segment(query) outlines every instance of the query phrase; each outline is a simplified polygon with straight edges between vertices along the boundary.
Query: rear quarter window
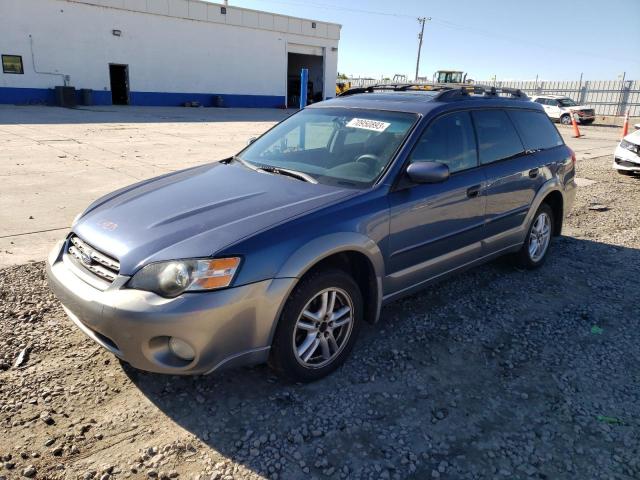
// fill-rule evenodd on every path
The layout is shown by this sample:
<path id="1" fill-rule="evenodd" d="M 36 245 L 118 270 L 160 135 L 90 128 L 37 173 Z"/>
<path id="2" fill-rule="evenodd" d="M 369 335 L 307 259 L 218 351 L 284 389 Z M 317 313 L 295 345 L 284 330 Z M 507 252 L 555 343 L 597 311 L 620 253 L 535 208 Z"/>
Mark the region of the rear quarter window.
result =
<path id="1" fill-rule="evenodd" d="M 530 150 L 547 149 L 562 145 L 564 143 L 559 133 L 546 114 L 542 112 L 538 112 L 522 110 L 509 110 L 508 113 L 515 125 L 526 149 Z"/>

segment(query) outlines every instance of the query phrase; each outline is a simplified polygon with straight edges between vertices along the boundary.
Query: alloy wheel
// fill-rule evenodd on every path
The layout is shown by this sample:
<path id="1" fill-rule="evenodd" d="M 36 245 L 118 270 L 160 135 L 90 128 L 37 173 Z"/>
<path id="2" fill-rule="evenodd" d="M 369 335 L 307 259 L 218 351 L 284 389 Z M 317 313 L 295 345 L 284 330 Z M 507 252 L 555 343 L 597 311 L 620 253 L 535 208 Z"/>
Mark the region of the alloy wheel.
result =
<path id="1" fill-rule="evenodd" d="M 537 263 L 544 257 L 549 245 L 551 237 L 551 221 L 549 215 L 542 211 L 535 220 L 531 228 L 529 239 L 528 251 L 531 260 Z"/>
<path id="2" fill-rule="evenodd" d="M 353 301 L 347 292 L 338 288 L 328 288 L 316 294 L 304 307 L 297 320 L 293 333 L 293 347 L 296 360 L 303 366 L 307 368 L 321 368 L 332 362 L 342 351 L 347 344 L 353 327 Z"/>

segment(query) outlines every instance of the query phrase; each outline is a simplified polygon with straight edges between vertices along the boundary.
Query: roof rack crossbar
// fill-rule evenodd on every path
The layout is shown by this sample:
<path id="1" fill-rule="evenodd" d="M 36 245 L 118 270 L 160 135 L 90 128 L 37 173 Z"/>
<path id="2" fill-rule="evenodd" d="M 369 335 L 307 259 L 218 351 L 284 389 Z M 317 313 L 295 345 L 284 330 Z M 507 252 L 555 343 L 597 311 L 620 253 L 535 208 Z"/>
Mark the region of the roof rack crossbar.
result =
<path id="1" fill-rule="evenodd" d="M 337 96 L 347 96 L 355 94 L 366 93 L 372 93 L 375 91 L 406 91 L 414 88 L 419 89 L 424 86 L 418 84 L 410 83 L 396 83 L 394 84 L 376 84 L 365 87 L 355 87 L 345 91 Z"/>
<path id="2" fill-rule="evenodd" d="M 506 98 L 500 96 L 503 94 L 508 94 L 508 98 L 525 100 L 529 98 L 526 94 L 519 89 L 509 88 L 497 88 L 494 86 L 475 84 L 471 85 L 465 85 L 447 88 L 443 87 L 435 99 L 441 101 L 470 96 L 472 94 L 477 95 L 481 95 L 485 97 L 495 97 Z"/>
<path id="3" fill-rule="evenodd" d="M 514 88 L 503 87 L 499 87 L 484 85 L 474 85 L 474 88 L 477 93 L 482 93 L 486 96 L 498 96 L 501 94 L 508 94 L 512 98 L 518 98 L 525 99 L 529 98 L 522 90 Z"/>

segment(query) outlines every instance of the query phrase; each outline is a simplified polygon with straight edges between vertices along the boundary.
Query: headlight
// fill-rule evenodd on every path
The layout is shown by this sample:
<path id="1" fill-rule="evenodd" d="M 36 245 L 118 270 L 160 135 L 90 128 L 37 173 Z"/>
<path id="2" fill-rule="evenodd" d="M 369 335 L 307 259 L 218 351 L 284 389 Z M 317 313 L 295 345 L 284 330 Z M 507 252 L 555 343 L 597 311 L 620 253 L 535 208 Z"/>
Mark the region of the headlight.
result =
<path id="1" fill-rule="evenodd" d="M 128 283 L 129 288 L 150 291 L 169 298 L 175 297 L 186 291 L 196 291 L 211 290 L 226 287 L 230 285 L 240 264 L 240 258 L 236 257 L 229 258 L 181 260 L 153 263 L 144 267 L 135 274 Z"/>
<path id="2" fill-rule="evenodd" d="M 620 147 L 626 149 L 635 153 L 638 153 L 640 150 L 640 146 L 634 144 L 623 139 L 620 143 Z"/>

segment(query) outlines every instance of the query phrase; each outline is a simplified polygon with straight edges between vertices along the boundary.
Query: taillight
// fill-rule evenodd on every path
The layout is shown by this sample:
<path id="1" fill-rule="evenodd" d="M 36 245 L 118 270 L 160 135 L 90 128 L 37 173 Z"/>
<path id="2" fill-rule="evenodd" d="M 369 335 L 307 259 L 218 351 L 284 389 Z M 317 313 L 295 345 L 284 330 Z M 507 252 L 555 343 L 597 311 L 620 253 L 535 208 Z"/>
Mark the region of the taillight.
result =
<path id="1" fill-rule="evenodd" d="M 570 148 L 569 149 L 571 156 L 572 165 L 575 169 L 576 161 L 576 155 L 574 151 Z"/>

